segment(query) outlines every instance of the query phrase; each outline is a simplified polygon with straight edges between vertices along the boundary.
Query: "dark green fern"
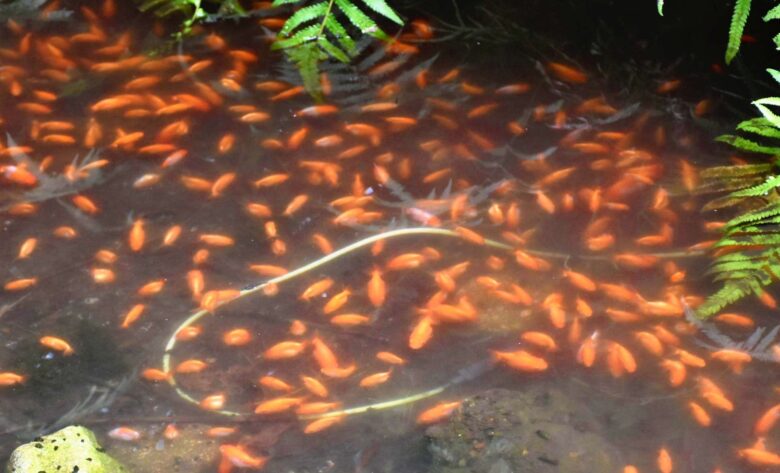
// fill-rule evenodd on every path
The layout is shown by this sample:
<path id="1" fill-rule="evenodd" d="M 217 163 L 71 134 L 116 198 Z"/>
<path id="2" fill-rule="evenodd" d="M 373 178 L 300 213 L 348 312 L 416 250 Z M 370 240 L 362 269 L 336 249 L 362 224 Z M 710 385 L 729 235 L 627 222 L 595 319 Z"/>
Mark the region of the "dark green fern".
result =
<path id="1" fill-rule="evenodd" d="M 780 140 L 780 117 L 769 108 L 780 104 L 780 98 L 769 97 L 752 102 L 764 116 L 743 121 L 737 126 L 737 130 L 752 136 L 748 138 L 734 135 L 721 136 L 717 140 L 729 144 L 742 151 L 774 156 L 769 163 L 734 166 L 720 166 L 703 171 L 702 176 L 704 180 L 701 189 L 707 192 L 731 191 L 727 195 L 714 199 L 704 206 L 704 211 L 735 209 L 737 214 L 725 224 L 721 238 L 714 246 L 715 258 L 710 270 L 715 280 L 723 284 L 720 290 L 709 296 L 697 312 L 702 317 L 713 316 L 728 305 L 750 295 L 760 296 L 766 287 L 777 281 L 780 276 L 780 146 L 775 146 L 774 140 Z M 780 83 L 780 77 L 771 70 L 771 75 Z"/>
<path id="2" fill-rule="evenodd" d="M 760 117 L 741 122 L 737 127 L 737 130 L 752 133 L 767 138 L 773 138 L 780 139 L 780 130 L 774 126 L 766 118 Z"/>
<path id="3" fill-rule="evenodd" d="M 728 305 L 750 295 L 760 296 L 767 287 L 780 279 L 780 117 L 772 107 L 780 107 L 780 97 L 767 97 L 752 101 L 762 116 L 743 121 L 736 126 L 741 135 L 723 135 L 716 139 L 745 152 L 770 155 L 769 162 L 757 164 L 715 167 L 703 171 L 701 191 L 709 193 L 729 192 L 712 200 L 703 207 L 703 211 L 715 211 L 734 210 L 734 215 L 723 228 L 721 237 L 714 246 L 714 260 L 710 269 L 715 281 L 722 282 L 721 289 L 709 296 L 703 305 L 698 308 L 699 317 L 711 317 Z M 726 53 L 727 62 L 735 57 L 750 8 L 750 0 L 737 0 L 729 33 L 729 46 Z M 770 10 L 764 17 L 764 22 L 780 18 L 780 4 Z M 780 85 L 780 70 L 766 69 L 771 77 Z M 779 35 L 774 39 L 780 46 Z"/>
<path id="4" fill-rule="evenodd" d="M 715 167 L 702 172 L 705 189 L 714 183 L 740 181 L 743 187 L 707 204 L 705 210 L 736 208 L 737 214 L 725 224 L 721 238 L 714 246 L 715 258 L 710 270 L 716 281 L 722 282 L 722 288 L 707 299 L 697 312 L 702 317 L 712 317 L 725 307 L 749 295 L 761 295 L 765 287 L 776 281 L 780 276 L 780 174 L 780 159 L 776 158 L 769 164 Z"/>
<path id="5" fill-rule="evenodd" d="M 739 51 L 743 33 L 749 15 L 751 4 L 751 0 L 736 0 L 729 31 L 728 40 L 725 56 L 725 61 L 727 65 L 732 61 Z"/>
<path id="6" fill-rule="evenodd" d="M 739 136 L 729 135 L 722 135 L 715 140 L 734 146 L 734 147 L 744 151 L 756 153 L 771 154 L 780 154 L 780 147 L 763 145 L 754 141 Z"/>
<path id="7" fill-rule="evenodd" d="M 275 0 L 273 6 L 295 5 L 300 8 L 287 19 L 272 48 L 284 50 L 292 62 L 296 64 L 306 89 L 316 98 L 322 99 L 318 74 L 320 62 L 330 58 L 346 63 L 350 62 L 357 51 L 356 40 L 359 35 L 349 31 L 353 30 L 362 35 L 368 35 L 381 40 L 389 40 L 388 35 L 378 26 L 376 22 L 351 0 L 320 0 L 313 2 L 305 0 Z M 403 25 L 403 21 L 393 9 L 383 0 L 360 0 L 362 6 L 379 16 L 387 19 L 399 25 Z"/>
<path id="8" fill-rule="evenodd" d="M 765 288 L 780 277 L 780 147 L 764 144 L 740 136 L 728 135 L 717 138 L 743 151 L 754 153 L 769 154 L 775 156 L 770 163 L 713 167 L 702 172 L 703 182 L 701 188 L 704 192 L 717 192 L 730 191 L 727 195 L 714 199 L 704 206 L 704 211 L 735 209 L 737 214 L 724 225 L 722 236 L 714 246 L 715 258 L 710 270 L 715 280 L 723 284 L 721 289 L 708 297 L 704 304 L 697 309 L 700 317 L 709 317 L 716 314 L 725 307 L 749 295 L 761 295 Z M 770 97 L 753 102 L 765 116 L 744 121 L 737 126 L 737 130 L 749 134 L 756 135 L 757 140 L 780 139 L 780 123 L 768 118 L 775 114 L 766 107 L 777 103 Z"/>

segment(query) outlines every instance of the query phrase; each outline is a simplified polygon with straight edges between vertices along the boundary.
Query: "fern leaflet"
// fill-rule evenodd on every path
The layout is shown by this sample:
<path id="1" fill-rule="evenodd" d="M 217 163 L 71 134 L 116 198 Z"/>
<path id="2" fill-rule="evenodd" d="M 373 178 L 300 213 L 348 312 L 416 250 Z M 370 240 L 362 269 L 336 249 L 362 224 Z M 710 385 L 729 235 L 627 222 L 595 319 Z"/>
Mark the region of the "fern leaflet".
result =
<path id="1" fill-rule="evenodd" d="M 382 16 L 392 21 L 400 26 L 404 24 L 403 20 L 399 17 L 397 13 L 383 0 L 364 0 L 365 5 L 370 9 Z"/>
<path id="2" fill-rule="evenodd" d="M 754 197 L 765 196 L 772 190 L 779 186 L 780 186 L 780 176 L 769 176 L 764 183 L 735 192 L 730 195 L 733 197 Z"/>
<path id="3" fill-rule="evenodd" d="M 290 16 L 279 33 L 273 49 L 284 50 L 290 59 L 297 67 L 307 91 L 318 99 L 322 99 L 318 74 L 318 66 L 321 61 L 331 58 L 344 63 L 350 62 L 357 52 L 355 38 L 341 21 L 345 20 L 362 35 L 367 35 L 383 40 L 389 40 L 389 36 L 377 25 L 376 21 L 369 16 L 352 0 L 321 0 L 315 3 L 303 6 Z M 364 6 L 381 17 L 400 25 L 404 24 L 396 12 L 383 0 L 360 0 Z M 272 6 L 293 5 L 304 5 L 306 0 L 275 0 Z"/>
<path id="4" fill-rule="evenodd" d="M 704 211 L 729 207 L 735 207 L 738 213 L 726 223 L 722 230 L 721 239 L 712 247 L 718 251 L 710 270 L 714 280 L 724 283 L 722 288 L 708 297 L 704 304 L 697 309 L 698 316 L 707 318 L 714 315 L 726 306 L 752 294 L 761 295 L 766 287 L 777 281 L 780 275 L 780 176 L 777 172 L 780 152 L 780 147 L 771 146 L 733 135 L 725 135 L 717 139 L 745 151 L 774 155 L 772 163 L 714 167 L 702 172 L 703 183 L 701 187 L 704 192 L 714 192 L 738 188 L 725 195 L 712 200 L 704 206 Z M 762 138 L 780 139 L 780 117 L 767 107 L 780 105 L 780 98 L 768 97 L 754 102 L 764 116 L 740 122 L 737 130 L 755 134 Z"/>
<path id="5" fill-rule="evenodd" d="M 282 29 L 280 30 L 279 35 L 287 38 L 293 30 L 303 24 L 324 16 L 328 14 L 330 6 L 329 2 L 322 1 L 322 2 L 304 7 L 300 9 L 287 19 Z M 320 25 L 315 26 L 317 33 L 320 29 Z"/>
<path id="6" fill-rule="evenodd" d="M 741 214 L 727 222 L 726 227 L 728 229 L 738 226 L 745 223 L 754 223 L 780 214 L 780 206 L 775 203 L 771 203 L 753 211 Z"/>
<path id="7" fill-rule="evenodd" d="M 767 68 L 767 71 L 772 77 L 776 82 L 780 84 L 780 71 L 770 68 Z"/>
<path id="8" fill-rule="evenodd" d="M 697 314 L 701 317 L 710 317 L 716 314 L 725 307 L 747 296 L 761 291 L 761 285 L 758 281 L 751 279 L 740 279 L 735 282 L 729 281 L 718 291 L 707 299 L 702 305 L 697 308 Z"/>
<path id="9" fill-rule="evenodd" d="M 763 18 L 765 22 L 776 19 L 780 19 L 780 5 L 777 5 L 771 9 L 767 12 Z"/>
<path id="10" fill-rule="evenodd" d="M 734 8 L 729 31 L 728 42 L 725 57 L 726 64 L 729 64 L 738 53 L 741 42 L 743 31 L 749 15 L 751 4 L 751 0 L 737 0 Z"/>
<path id="11" fill-rule="evenodd" d="M 774 97 L 767 97 L 757 100 L 753 101 L 752 104 L 755 105 L 766 119 L 775 126 L 780 128 L 780 117 L 773 112 L 765 105 L 771 105 L 775 106 L 780 105 L 780 98 Z"/>
<path id="12" fill-rule="evenodd" d="M 780 129 L 776 128 L 770 121 L 763 117 L 758 117 L 753 119 L 745 120 L 737 125 L 737 130 L 752 133 L 763 137 L 780 139 Z"/>
<path id="13" fill-rule="evenodd" d="M 780 155 L 780 147 L 775 147 L 765 146 L 750 140 L 738 136 L 730 135 L 722 135 L 715 139 L 718 141 L 729 144 L 741 150 L 749 152 L 767 154 L 776 155 Z"/>

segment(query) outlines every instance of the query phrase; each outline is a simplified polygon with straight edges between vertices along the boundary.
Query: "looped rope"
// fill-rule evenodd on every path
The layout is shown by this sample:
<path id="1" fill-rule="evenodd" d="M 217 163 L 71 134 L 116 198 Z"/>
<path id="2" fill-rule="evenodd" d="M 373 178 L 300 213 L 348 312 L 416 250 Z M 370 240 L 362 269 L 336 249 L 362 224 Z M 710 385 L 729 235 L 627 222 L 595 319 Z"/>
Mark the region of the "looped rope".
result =
<path id="1" fill-rule="evenodd" d="M 388 231 L 367 237 L 337 250 L 285 274 L 255 285 L 251 285 L 239 291 L 237 296 L 220 304 L 219 307 L 262 290 L 267 287 L 291 280 L 350 253 L 379 241 L 397 237 L 413 235 L 435 235 L 463 239 L 461 235 L 453 230 L 428 227 L 413 227 Z M 387 409 L 414 402 L 434 396 L 442 392 L 454 383 L 450 382 L 433 389 L 401 398 L 319 414 L 299 416 L 300 420 L 306 420 L 362 413 L 371 410 Z M 176 335 L 182 330 L 190 326 L 212 312 L 202 309 L 193 313 L 179 325 L 168 340 L 162 359 L 163 372 L 169 373 L 168 382 L 178 396 L 190 404 L 198 405 L 201 403 L 179 386 L 171 369 L 172 352 L 177 344 Z M 544 251 L 523 249 L 523 251 L 534 256 L 561 259 L 570 259 L 572 255 Z M 664 258 L 700 256 L 703 252 L 668 252 L 664 253 L 645 253 L 649 255 Z M 494 240 L 485 238 L 484 246 L 509 251 L 516 250 L 513 246 Z M 609 257 L 598 255 L 577 255 L 576 258 L 592 261 L 611 261 Z M 252 413 L 226 410 L 215 410 L 211 412 L 228 416 L 248 416 Z"/>

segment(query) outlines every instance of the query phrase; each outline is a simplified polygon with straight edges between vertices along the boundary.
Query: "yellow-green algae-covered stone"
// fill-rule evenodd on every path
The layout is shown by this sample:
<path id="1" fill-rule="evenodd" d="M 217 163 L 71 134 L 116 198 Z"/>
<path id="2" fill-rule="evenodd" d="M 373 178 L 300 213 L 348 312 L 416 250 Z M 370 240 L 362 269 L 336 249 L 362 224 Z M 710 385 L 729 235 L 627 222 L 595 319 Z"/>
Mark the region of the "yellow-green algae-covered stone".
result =
<path id="1" fill-rule="evenodd" d="M 86 428 L 81 426 L 69 426 L 57 432 L 34 440 L 17 448 L 12 454 L 6 469 L 7 473 L 121 473 L 128 472 L 121 464 L 105 453 L 98 443 L 94 434 Z"/>

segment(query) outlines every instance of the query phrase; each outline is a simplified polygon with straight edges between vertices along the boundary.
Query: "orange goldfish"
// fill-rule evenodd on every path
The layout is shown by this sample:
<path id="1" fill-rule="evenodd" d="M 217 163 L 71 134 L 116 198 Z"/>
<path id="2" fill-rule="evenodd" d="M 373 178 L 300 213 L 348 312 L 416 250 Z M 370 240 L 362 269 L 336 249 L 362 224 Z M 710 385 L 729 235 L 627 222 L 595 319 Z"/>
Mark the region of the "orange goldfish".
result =
<path id="1" fill-rule="evenodd" d="M 69 356 L 74 354 L 74 350 L 68 342 L 60 338 L 51 336 L 45 336 L 40 338 L 39 342 L 44 346 L 55 351 L 61 352 L 65 356 Z"/>

